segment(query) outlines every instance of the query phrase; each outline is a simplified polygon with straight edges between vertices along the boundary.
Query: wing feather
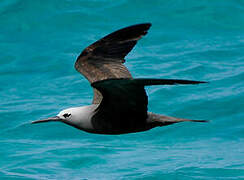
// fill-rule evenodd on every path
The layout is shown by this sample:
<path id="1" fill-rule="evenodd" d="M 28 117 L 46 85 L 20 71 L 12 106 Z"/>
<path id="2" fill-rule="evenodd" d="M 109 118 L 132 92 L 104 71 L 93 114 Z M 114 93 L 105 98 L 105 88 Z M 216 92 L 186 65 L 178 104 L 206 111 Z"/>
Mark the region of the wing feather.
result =
<path id="1" fill-rule="evenodd" d="M 135 79 L 122 78 L 118 79 L 108 79 L 92 83 L 91 85 L 100 92 L 102 93 L 103 97 L 102 101 L 98 107 L 95 114 L 92 119 L 93 125 L 98 129 L 102 129 L 106 132 L 115 133 L 123 133 L 130 132 L 134 129 L 140 129 L 141 127 L 145 127 L 147 116 L 147 112 L 148 98 L 144 88 L 144 86 L 157 85 L 164 85 L 187 84 L 192 84 L 207 83 L 202 81 L 183 80 L 173 79 Z"/>
<path id="2" fill-rule="evenodd" d="M 75 65 L 76 70 L 82 74 L 88 79 L 90 83 L 106 79 L 117 78 L 133 78 L 127 68 L 123 65 L 125 56 L 131 51 L 141 37 L 147 34 L 147 32 L 151 25 L 150 23 L 145 23 L 143 24 L 139 24 L 127 27 L 114 32 L 106 36 L 84 49 L 77 59 Z M 93 103 L 96 104 L 101 102 L 102 96 L 98 91 L 94 90 L 94 94 Z"/>

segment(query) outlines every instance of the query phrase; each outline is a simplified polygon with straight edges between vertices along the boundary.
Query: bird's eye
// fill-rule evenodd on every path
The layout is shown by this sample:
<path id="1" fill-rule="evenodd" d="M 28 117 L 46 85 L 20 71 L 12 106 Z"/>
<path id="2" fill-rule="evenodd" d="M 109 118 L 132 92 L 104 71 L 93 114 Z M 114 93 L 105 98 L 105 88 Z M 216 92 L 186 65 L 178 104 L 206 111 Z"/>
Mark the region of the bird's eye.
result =
<path id="1" fill-rule="evenodd" d="M 68 113 L 66 113 L 62 115 L 66 118 L 70 116 L 72 114 Z"/>

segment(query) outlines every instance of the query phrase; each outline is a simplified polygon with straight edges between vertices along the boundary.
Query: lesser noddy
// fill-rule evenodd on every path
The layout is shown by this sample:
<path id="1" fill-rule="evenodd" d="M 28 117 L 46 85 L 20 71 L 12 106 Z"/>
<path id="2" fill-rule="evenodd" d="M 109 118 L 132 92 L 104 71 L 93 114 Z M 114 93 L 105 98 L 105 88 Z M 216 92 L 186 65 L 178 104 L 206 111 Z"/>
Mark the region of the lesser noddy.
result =
<path id="1" fill-rule="evenodd" d="M 134 79 L 128 70 L 124 65 L 125 57 L 133 48 L 141 37 L 147 34 L 148 29 L 151 27 L 151 23 L 144 23 L 127 27 L 116 31 L 106 36 L 87 47 L 82 52 L 78 57 L 75 63 L 75 69 L 87 78 L 94 90 L 94 95 L 92 104 L 87 106 L 68 108 L 58 113 L 57 116 L 41 120 L 34 121 L 31 123 L 38 123 L 54 121 L 60 121 L 79 129 L 90 133 L 107 134 L 121 134 L 138 132 L 148 130 L 158 126 L 163 126 L 185 121 L 200 122 L 207 122 L 204 120 L 194 120 L 172 117 L 148 112 L 148 98 L 144 87 L 152 85 L 164 85 L 187 84 L 193 84 L 206 83 L 201 81 L 170 79 Z"/>

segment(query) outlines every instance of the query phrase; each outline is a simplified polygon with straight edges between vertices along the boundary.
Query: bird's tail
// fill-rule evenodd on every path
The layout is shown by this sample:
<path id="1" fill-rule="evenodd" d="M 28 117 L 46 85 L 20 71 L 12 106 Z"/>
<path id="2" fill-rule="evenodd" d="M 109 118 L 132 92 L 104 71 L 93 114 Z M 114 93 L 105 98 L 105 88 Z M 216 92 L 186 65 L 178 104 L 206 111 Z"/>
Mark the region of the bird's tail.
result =
<path id="1" fill-rule="evenodd" d="M 148 113 L 148 121 L 153 123 L 157 123 L 160 126 L 164 126 L 176 123 L 183 122 L 208 122 L 208 120 L 196 120 L 186 119 L 173 117 L 161 115 L 152 113 Z"/>

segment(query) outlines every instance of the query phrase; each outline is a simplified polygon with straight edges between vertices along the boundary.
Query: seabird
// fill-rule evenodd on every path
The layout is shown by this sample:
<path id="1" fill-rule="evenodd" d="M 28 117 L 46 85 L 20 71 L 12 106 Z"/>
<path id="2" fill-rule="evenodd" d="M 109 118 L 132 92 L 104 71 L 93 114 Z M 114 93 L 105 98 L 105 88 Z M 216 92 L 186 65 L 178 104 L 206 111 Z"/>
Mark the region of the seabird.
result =
<path id="1" fill-rule="evenodd" d="M 201 81 L 170 79 L 148 79 L 140 78 L 134 79 L 128 70 L 124 65 L 125 57 L 133 48 L 136 44 L 138 40 L 148 33 L 147 32 L 151 26 L 151 23 L 144 23 L 130 26 L 116 31 L 102 38 L 84 49 L 78 57 L 75 63 L 75 69 L 87 78 L 94 90 L 94 97 L 91 105 L 70 108 L 60 111 L 57 116 L 41 120 L 34 121 L 31 123 L 38 123 L 54 121 L 59 121 L 67 124 L 84 131 L 92 133 L 103 134 L 121 134 L 145 131 L 156 127 L 169 125 L 175 123 L 187 121 L 200 122 L 207 122 L 204 120 L 194 120 L 172 117 L 148 112 L 148 98 L 144 87 L 152 85 L 165 85 L 188 84 L 193 84 L 206 83 Z"/>

